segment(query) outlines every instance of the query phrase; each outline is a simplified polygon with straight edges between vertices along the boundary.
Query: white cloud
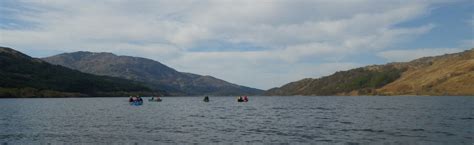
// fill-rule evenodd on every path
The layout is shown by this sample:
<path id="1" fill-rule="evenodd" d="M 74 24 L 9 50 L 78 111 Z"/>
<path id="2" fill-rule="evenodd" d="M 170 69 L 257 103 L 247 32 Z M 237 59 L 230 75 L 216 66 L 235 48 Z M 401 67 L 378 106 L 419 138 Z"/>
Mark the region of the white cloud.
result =
<path id="1" fill-rule="evenodd" d="M 454 53 L 463 51 L 465 49 L 453 48 L 423 48 L 425 49 L 420 49 L 400 50 L 392 50 L 384 51 L 377 53 L 378 56 L 387 59 L 388 61 L 399 62 L 404 62 L 413 60 L 418 58 L 430 56 L 434 56 L 446 54 L 450 53 Z"/>
<path id="2" fill-rule="evenodd" d="M 0 44 L 16 48 L 37 51 L 52 50 L 66 52 L 81 50 L 114 52 L 118 54 L 140 56 L 158 60 L 178 70 L 202 74 L 210 74 L 232 82 L 266 89 L 305 77 L 314 77 L 326 74 L 328 69 L 332 71 L 360 65 L 356 63 L 339 62 L 345 57 L 359 52 L 378 51 L 401 41 L 406 41 L 430 31 L 436 25 L 428 23 L 412 27 L 396 27 L 397 24 L 411 20 L 429 13 L 432 4 L 439 1 L 408 0 L 404 1 L 381 0 L 360 0 L 340 1 L 318 0 L 271 0 L 265 1 L 243 0 L 238 1 L 224 0 L 178 0 L 96 1 L 68 1 L 50 0 L 32 1 L 26 0 L 19 2 L 29 10 L 9 8 L 15 15 L 14 19 L 29 22 L 34 26 L 26 29 L 0 29 Z M 188 50 L 198 45 L 215 41 L 233 44 L 243 43 L 264 48 L 263 50 L 244 52 L 194 52 Z M 302 63 L 310 59 L 312 63 Z"/>

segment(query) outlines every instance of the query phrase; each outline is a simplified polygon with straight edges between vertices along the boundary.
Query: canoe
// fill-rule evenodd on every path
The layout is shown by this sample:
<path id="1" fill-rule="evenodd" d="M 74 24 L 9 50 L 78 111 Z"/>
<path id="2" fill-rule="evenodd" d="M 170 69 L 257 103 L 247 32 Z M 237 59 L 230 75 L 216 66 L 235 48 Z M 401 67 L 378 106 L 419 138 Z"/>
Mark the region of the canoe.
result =
<path id="1" fill-rule="evenodd" d="M 160 100 L 153 99 L 149 99 L 149 102 L 161 102 L 163 100 L 159 99 Z"/>
<path id="2" fill-rule="evenodd" d="M 131 104 L 129 105 L 140 106 L 138 105 L 143 105 L 143 101 L 134 101 L 129 103 Z"/>
<path id="3" fill-rule="evenodd" d="M 237 102 L 248 102 L 248 99 L 247 101 L 245 100 L 237 100 Z"/>

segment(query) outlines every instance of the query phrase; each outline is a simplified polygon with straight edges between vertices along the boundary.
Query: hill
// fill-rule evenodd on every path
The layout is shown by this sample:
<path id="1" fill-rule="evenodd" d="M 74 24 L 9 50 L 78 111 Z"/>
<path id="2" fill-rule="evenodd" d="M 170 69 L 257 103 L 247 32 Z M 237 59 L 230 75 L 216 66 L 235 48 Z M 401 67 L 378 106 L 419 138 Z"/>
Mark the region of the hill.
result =
<path id="1" fill-rule="evenodd" d="M 440 56 L 421 58 L 404 64 L 406 69 L 399 79 L 378 89 L 377 92 L 384 95 L 474 95 L 474 49 L 473 49 L 460 53 L 448 54 Z"/>
<path id="2" fill-rule="evenodd" d="M 36 59 L 10 48 L 4 47 L 0 47 L 0 97 L 69 97 L 116 96 L 125 96 L 139 94 L 155 94 L 147 87 L 139 84 L 135 82 L 123 79 L 111 77 L 93 75 L 84 73 L 64 67 L 50 64 L 40 59 Z"/>
<path id="3" fill-rule="evenodd" d="M 79 51 L 81 52 L 66 53 L 44 58 L 42 59 L 50 63 L 60 65 L 87 73 L 124 78 L 146 83 L 149 86 L 154 89 L 162 89 L 173 95 L 253 95 L 262 93 L 262 90 L 255 89 L 230 83 L 220 79 L 215 78 L 211 76 L 203 76 L 195 74 L 179 72 L 174 69 L 154 60 L 144 58 L 127 56 L 120 56 L 110 53 L 98 53 Z"/>
<path id="4" fill-rule="evenodd" d="M 314 95 L 318 96 L 333 95 L 474 95 L 474 48 L 460 53 L 448 54 L 440 56 L 420 58 L 409 62 L 399 63 L 391 63 L 383 65 L 376 65 L 363 67 L 345 71 L 337 72 L 332 75 L 314 79 L 309 78 L 287 84 L 281 87 L 268 90 L 265 94 L 268 95 Z"/>

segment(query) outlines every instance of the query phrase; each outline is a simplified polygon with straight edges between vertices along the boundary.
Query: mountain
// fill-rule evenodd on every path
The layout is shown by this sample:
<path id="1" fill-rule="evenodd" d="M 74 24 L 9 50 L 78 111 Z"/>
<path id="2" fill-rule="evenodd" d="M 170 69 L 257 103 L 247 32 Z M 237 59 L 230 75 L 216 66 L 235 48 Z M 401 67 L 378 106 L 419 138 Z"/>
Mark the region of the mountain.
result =
<path id="1" fill-rule="evenodd" d="M 40 59 L 33 58 L 13 49 L 5 47 L 0 47 L 0 97 L 65 97 L 110 96 L 126 96 L 134 94 L 154 94 L 150 88 L 132 81 L 114 77 L 100 76 L 84 73 L 61 66 L 50 64 Z"/>
<path id="2" fill-rule="evenodd" d="M 287 84 L 281 87 L 268 90 L 265 94 L 268 95 L 314 95 L 318 96 L 331 95 L 474 95 L 474 48 L 463 52 L 432 57 L 425 57 L 408 62 L 398 63 L 391 63 L 383 65 L 375 65 L 358 68 L 346 71 L 337 72 L 332 75 L 314 79 L 309 78 Z"/>
<path id="3" fill-rule="evenodd" d="M 137 57 L 124 56 L 120 56 L 110 53 L 98 53 L 79 51 L 81 52 L 66 53 L 44 58 L 42 59 L 50 63 L 60 65 L 87 73 L 124 78 L 146 83 L 149 87 L 156 89 L 162 89 L 166 91 L 171 95 L 253 95 L 262 93 L 264 91 L 234 84 L 209 76 L 203 76 L 195 74 L 179 72 L 159 62 L 149 59 Z"/>

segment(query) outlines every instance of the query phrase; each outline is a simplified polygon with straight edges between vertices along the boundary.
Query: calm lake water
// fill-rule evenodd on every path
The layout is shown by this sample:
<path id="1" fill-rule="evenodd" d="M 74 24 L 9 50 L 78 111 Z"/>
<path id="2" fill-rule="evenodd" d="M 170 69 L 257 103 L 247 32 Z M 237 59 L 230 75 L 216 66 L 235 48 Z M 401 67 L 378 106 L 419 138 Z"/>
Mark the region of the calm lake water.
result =
<path id="1" fill-rule="evenodd" d="M 280 143 L 324 143 L 355 144 L 359 143 L 422 144 L 474 144 L 474 97 L 250 97 L 250 101 L 246 103 L 237 103 L 234 97 L 211 97 L 208 103 L 202 101 L 202 97 L 164 97 L 162 102 L 148 102 L 146 97 L 143 106 L 133 106 L 129 105 L 126 98 L 71 98 L 49 99 L 0 99 L 0 144 L 27 144 L 50 143 L 55 144 L 90 143 L 137 144 L 168 143 Z"/>

